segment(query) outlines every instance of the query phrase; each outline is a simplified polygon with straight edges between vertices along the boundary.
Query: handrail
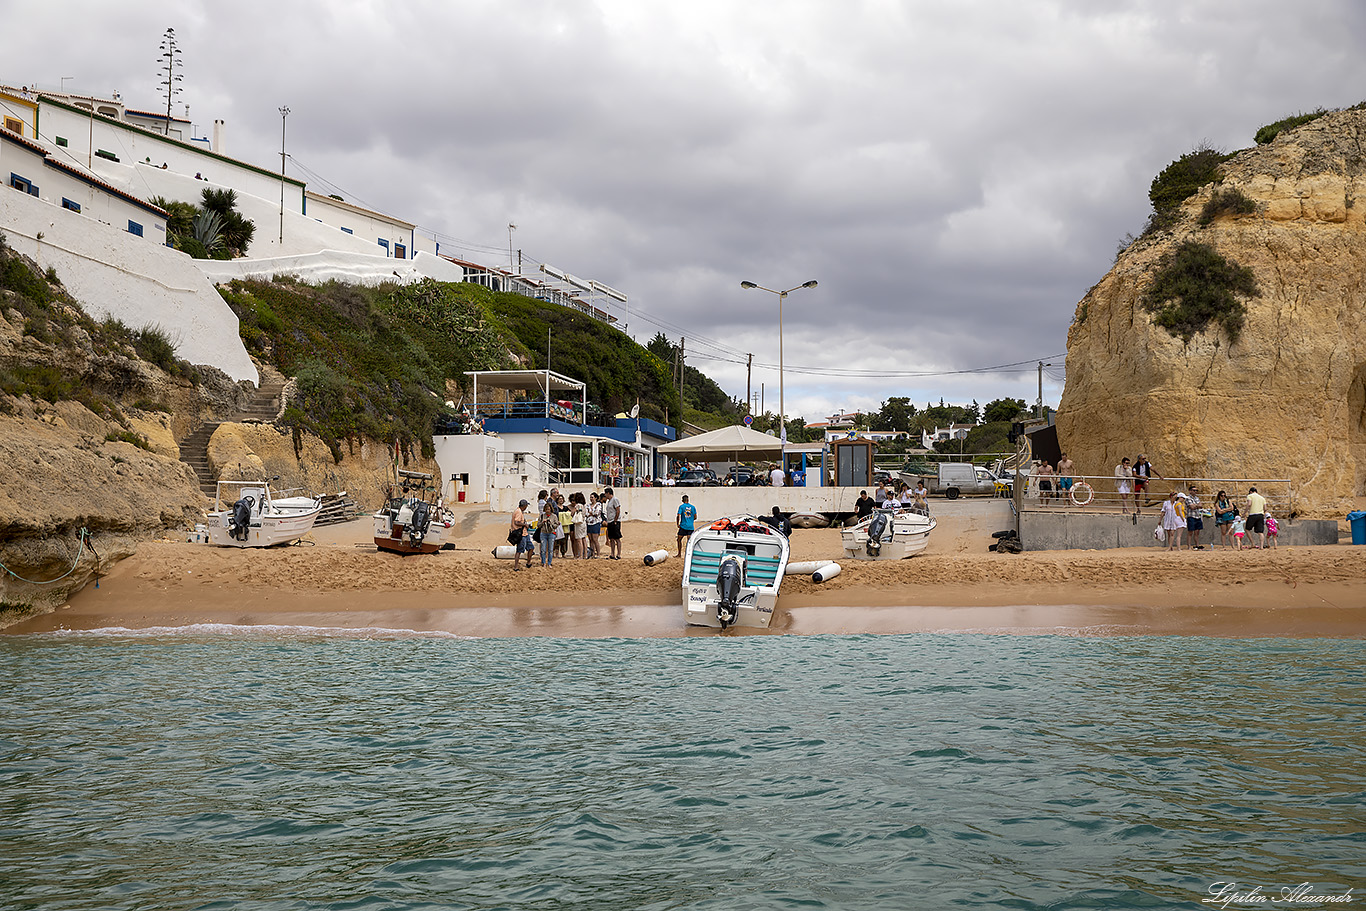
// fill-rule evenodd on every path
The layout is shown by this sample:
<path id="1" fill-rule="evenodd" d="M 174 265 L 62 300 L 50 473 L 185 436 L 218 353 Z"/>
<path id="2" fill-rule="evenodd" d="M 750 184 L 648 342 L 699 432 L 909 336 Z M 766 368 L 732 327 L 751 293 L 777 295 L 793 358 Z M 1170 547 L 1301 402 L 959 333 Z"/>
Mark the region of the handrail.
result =
<path id="1" fill-rule="evenodd" d="M 1292 479 L 1283 478 L 1163 477 L 1150 478 L 1140 503 L 1130 480 L 1131 493 L 1118 493 L 1119 478 L 1112 475 L 1069 475 L 1073 482 L 1072 492 L 1062 488 L 1057 474 L 1041 477 L 1018 469 L 1015 473 L 1014 500 L 1018 511 L 1064 508 L 1103 512 L 1126 512 L 1158 509 L 1173 490 L 1184 493 L 1193 484 L 1202 509 L 1210 509 L 1219 490 L 1223 488 L 1233 503 L 1243 510 L 1249 487 L 1256 487 L 1277 515 L 1292 516 L 1295 512 L 1295 496 Z M 1041 480 L 1049 480 L 1052 491 L 1040 491 Z M 1082 487 L 1083 483 L 1091 490 L 1088 497 Z"/>

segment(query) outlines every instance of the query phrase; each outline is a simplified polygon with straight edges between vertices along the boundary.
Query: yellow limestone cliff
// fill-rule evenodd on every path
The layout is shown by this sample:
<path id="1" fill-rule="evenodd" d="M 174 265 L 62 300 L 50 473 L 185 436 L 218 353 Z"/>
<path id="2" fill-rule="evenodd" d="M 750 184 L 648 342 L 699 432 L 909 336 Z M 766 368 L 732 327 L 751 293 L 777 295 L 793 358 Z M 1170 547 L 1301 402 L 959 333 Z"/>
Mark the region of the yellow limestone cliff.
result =
<path id="1" fill-rule="evenodd" d="M 1300 515 L 1339 516 L 1366 492 L 1366 176 L 1366 109 L 1331 113 L 1225 161 L 1218 186 L 1208 184 L 1186 201 L 1174 229 L 1135 241 L 1079 303 L 1067 342 L 1067 380 L 1057 419 L 1059 441 L 1083 475 L 1109 475 L 1122 457 L 1145 453 L 1168 477 L 1289 478 Z M 1157 325 L 1139 302 L 1163 256 L 1187 239 L 1201 242 L 1254 273 L 1261 297 L 1247 299 L 1246 322 L 1236 342 L 1213 323 L 1186 343 Z M 1201 227 L 1199 215 L 1213 192 L 1236 188 L 1256 203 L 1256 213 L 1220 217 Z"/>

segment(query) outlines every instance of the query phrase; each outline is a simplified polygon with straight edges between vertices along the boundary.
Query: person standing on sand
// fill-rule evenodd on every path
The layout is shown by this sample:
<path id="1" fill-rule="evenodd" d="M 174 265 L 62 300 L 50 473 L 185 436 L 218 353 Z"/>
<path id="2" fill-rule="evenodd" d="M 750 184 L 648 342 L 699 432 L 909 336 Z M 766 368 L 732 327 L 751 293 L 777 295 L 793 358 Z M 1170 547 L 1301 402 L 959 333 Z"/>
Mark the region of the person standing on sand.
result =
<path id="1" fill-rule="evenodd" d="M 1167 550 L 1181 550 L 1181 536 L 1186 526 L 1185 520 L 1179 515 L 1177 498 L 1179 494 L 1174 489 L 1162 505 L 1162 527 L 1165 531 L 1167 543 Z"/>
<path id="2" fill-rule="evenodd" d="M 546 505 L 542 513 L 538 530 L 540 542 L 540 560 L 542 568 L 552 566 L 557 536 L 561 530 L 556 506 L 553 500 L 547 500 Z"/>
<path id="3" fill-rule="evenodd" d="M 601 546 L 599 538 L 603 522 L 603 508 L 597 493 L 591 493 L 586 509 L 587 519 L 588 549 L 588 558 L 595 558 L 600 554 Z"/>
<path id="4" fill-rule="evenodd" d="M 1246 501 L 1248 509 L 1248 514 L 1246 524 L 1247 533 L 1257 535 L 1257 548 L 1262 549 L 1265 545 L 1265 523 L 1266 501 L 1264 497 L 1258 493 L 1256 487 L 1251 487 Z"/>
<path id="5" fill-rule="evenodd" d="M 604 497 L 603 514 L 607 532 L 609 555 L 608 559 L 621 560 L 622 541 L 621 522 L 624 511 L 619 500 L 615 496 L 613 488 L 609 486 L 604 488 L 603 497 Z"/>
<path id="6" fill-rule="evenodd" d="M 530 506 L 527 500 L 522 499 L 513 514 L 510 525 L 508 542 L 516 547 L 513 558 L 514 571 L 520 571 L 521 567 L 522 553 L 526 554 L 526 567 L 531 568 L 532 553 L 534 546 L 528 531 L 528 521 L 525 510 Z"/>
<path id="7" fill-rule="evenodd" d="M 1137 499 L 1133 492 L 1133 471 L 1130 465 L 1130 461 L 1126 456 L 1115 469 L 1114 473 L 1117 483 L 1117 489 L 1120 497 L 1122 514 L 1128 514 L 1127 497 L 1134 496 L 1135 511 L 1137 511 Z"/>
<path id="8" fill-rule="evenodd" d="M 570 508 L 572 524 L 572 533 L 571 540 L 573 555 L 576 559 L 587 559 L 587 518 L 585 508 L 585 501 L 582 492 L 576 492 L 570 495 Z"/>
<path id="9" fill-rule="evenodd" d="M 684 543 L 693 532 L 696 518 L 696 508 L 689 503 L 688 495 L 683 495 L 681 504 L 678 510 L 676 519 L 677 523 L 677 557 L 682 558 Z"/>
<path id="10" fill-rule="evenodd" d="M 1220 546 L 1231 546 L 1231 526 L 1237 514 L 1236 508 L 1224 489 L 1219 489 L 1214 502 L 1214 510 L 1216 526 L 1220 531 Z"/>
<path id="11" fill-rule="evenodd" d="M 1204 546 L 1199 543 L 1200 533 L 1203 529 L 1203 518 L 1201 512 L 1201 506 L 1197 493 L 1197 485 L 1191 484 L 1188 489 L 1186 506 L 1187 538 L 1191 550 L 1203 550 Z"/>

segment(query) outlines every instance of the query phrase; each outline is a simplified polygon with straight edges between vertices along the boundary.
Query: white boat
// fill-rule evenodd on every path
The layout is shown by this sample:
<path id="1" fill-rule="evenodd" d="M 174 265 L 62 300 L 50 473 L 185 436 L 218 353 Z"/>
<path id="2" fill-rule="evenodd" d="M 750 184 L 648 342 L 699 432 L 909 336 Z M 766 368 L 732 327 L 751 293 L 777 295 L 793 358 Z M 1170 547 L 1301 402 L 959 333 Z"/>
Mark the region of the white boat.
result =
<path id="1" fill-rule="evenodd" d="M 850 559 L 867 560 L 899 560 L 915 555 L 926 548 L 930 532 L 935 528 L 936 521 L 926 513 L 908 509 L 897 510 L 877 508 L 868 517 L 841 531 L 842 545 Z"/>
<path id="2" fill-rule="evenodd" d="M 452 522 L 433 486 L 431 474 L 400 469 L 396 469 L 396 481 L 389 486 L 384 503 L 374 515 L 374 542 L 379 549 L 403 554 L 434 553 L 441 549 L 444 537 Z"/>
<path id="3" fill-rule="evenodd" d="M 725 629 L 730 626 L 769 628 L 789 556 L 789 540 L 780 532 L 751 515 L 738 515 L 719 519 L 689 536 L 683 569 L 682 596 L 686 622 L 691 625 Z"/>
<path id="4" fill-rule="evenodd" d="M 831 523 L 829 517 L 817 512 L 793 512 L 790 517 L 790 523 L 795 528 L 811 529 L 828 527 Z"/>
<path id="5" fill-rule="evenodd" d="M 216 487 L 215 508 L 208 516 L 207 531 L 211 544 L 227 547 L 267 547 L 295 542 L 310 531 L 322 507 L 321 499 L 307 496 L 276 497 L 265 480 L 250 481 L 219 481 Z M 225 506 L 224 490 L 237 492 L 230 506 Z"/>

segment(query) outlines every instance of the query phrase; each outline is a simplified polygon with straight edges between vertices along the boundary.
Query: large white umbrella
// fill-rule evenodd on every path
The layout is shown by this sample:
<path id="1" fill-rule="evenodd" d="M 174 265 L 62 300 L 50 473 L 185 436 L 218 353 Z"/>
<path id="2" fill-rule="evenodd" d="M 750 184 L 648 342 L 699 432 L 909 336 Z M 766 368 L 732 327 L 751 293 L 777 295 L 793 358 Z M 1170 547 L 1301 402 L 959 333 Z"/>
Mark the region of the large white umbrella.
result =
<path id="1" fill-rule="evenodd" d="M 705 460 L 719 460 L 728 458 L 737 462 L 742 456 L 752 459 L 775 459 L 781 456 L 782 444 L 779 438 L 754 430 L 742 425 L 734 425 L 658 446 L 657 451 L 671 457 Z"/>

